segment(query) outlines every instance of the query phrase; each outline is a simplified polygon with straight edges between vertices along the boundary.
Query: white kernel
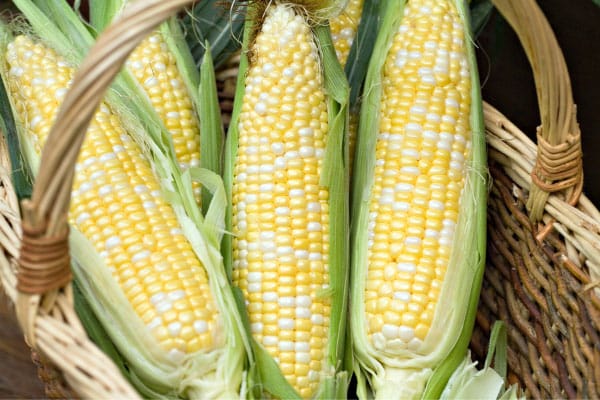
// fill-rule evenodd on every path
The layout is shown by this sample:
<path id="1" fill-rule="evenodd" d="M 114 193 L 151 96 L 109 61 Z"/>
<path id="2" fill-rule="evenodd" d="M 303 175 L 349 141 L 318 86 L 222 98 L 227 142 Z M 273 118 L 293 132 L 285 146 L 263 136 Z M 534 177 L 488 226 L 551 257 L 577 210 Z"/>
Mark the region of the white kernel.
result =
<path id="1" fill-rule="evenodd" d="M 278 325 L 280 329 L 289 330 L 293 330 L 295 327 L 295 323 L 294 319 L 288 318 L 282 318 L 278 321 Z"/>
<path id="2" fill-rule="evenodd" d="M 247 194 L 245 199 L 248 204 L 252 204 L 257 202 L 258 198 L 257 195 L 253 194 Z"/>
<path id="3" fill-rule="evenodd" d="M 156 203 L 153 201 L 144 201 L 143 204 L 144 209 L 153 209 L 157 207 Z"/>
<path id="4" fill-rule="evenodd" d="M 301 363 L 306 364 L 310 363 L 311 359 L 310 353 L 308 352 L 297 352 L 295 356 L 296 360 L 297 363 Z"/>
<path id="5" fill-rule="evenodd" d="M 289 151 L 283 156 L 287 159 L 298 159 L 299 157 L 299 153 L 296 151 Z"/>
<path id="6" fill-rule="evenodd" d="M 110 153 L 106 153 L 100 156 L 99 160 L 102 162 L 104 162 L 115 159 L 118 157 L 113 153 L 111 151 Z"/>
<path id="7" fill-rule="evenodd" d="M 430 201 L 429 202 L 429 207 L 436 210 L 443 211 L 445 208 L 445 206 L 443 202 L 436 200 L 432 200 Z"/>
<path id="8" fill-rule="evenodd" d="M 43 121 L 43 119 L 40 115 L 36 115 L 36 116 L 32 118 L 29 122 L 29 125 L 32 129 L 36 127 L 39 123 Z"/>
<path id="9" fill-rule="evenodd" d="M 173 88 L 180 88 L 182 85 L 180 80 L 175 78 L 170 80 L 170 83 Z"/>
<path id="10" fill-rule="evenodd" d="M 441 236 L 439 239 L 439 245 L 442 246 L 450 247 L 452 243 L 452 239 L 445 236 Z"/>
<path id="11" fill-rule="evenodd" d="M 406 124 L 405 128 L 406 132 L 411 131 L 419 133 L 423 130 L 422 129 L 421 125 L 417 123 L 412 122 Z"/>
<path id="12" fill-rule="evenodd" d="M 60 88 L 55 91 L 55 97 L 57 100 L 61 100 L 64 99 L 65 96 L 68 90 L 69 89 L 64 88 Z"/>
<path id="13" fill-rule="evenodd" d="M 441 116 L 436 113 L 428 113 L 426 117 L 427 121 L 438 123 L 441 121 Z"/>
<path id="14" fill-rule="evenodd" d="M 288 67 L 283 70 L 283 76 L 289 78 L 294 78 L 296 74 L 294 68 L 292 67 Z"/>
<path id="15" fill-rule="evenodd" d="M 150 257 L 151 253 L 147 250 L 143 250 L 133 255 L 132 260 L 133 263 L 136 263 Z"/>
<path id="16" fill-rule="evenodd" d="M 270 183 L 264 183 L 259 186 L 259 191 L 263 193 L 271 193 L 274 189 L 274 184 Z"/>
<path id="17" fill-rule="evenodd" d="M 153 87 L 159 84 L 159 82 L 157 78 L 153 76 L 148 78 L 144 81 L 144 86 L 149 87 Z"/>
<path id="18" fill-rule="evenodd" d="M 296 342 L 295 345 L 295 351 L 300 352 L 309 352 L 310 350 L 310 343 L 308 342 Z"/>
<path id="19" fill-rule="evenodd" d="M 457 100 L 453 98 L 446 98 L 445 103 L 446 107 L 451 108 L 459 108 L 459 104 Z"/>
<path id="20" fill-rule="evenodd" d="M 418 167 L 410 166 L 403 166 L 400 171 L 405 174 L 412 175 L 416 175 L 416 176 L 420 175 L 421 172 L 419 168 Z"/>
<path id="21" fill-rule="evenodd" d="M 408 192 L 412 192 L 414 189 L 414 185 L 407 183 L 397 183 L 395 187 L 396 192 L 404 192 L 404 193 Z"/>
<path id="22" fill-rule="evenodd" d="M 184 290 L 176 290 L 174 291 L 169 293 L 167 296 L 170 301 L 174 302 L 179 300 L 185 298 L 186 294 Z"/>
<path id="23" fill-rule="evenodd" d="M 277 247 L 276 252 L 277 256 L 281 256 L 279 257 L 285 256 L 292 255 L 294 252 L 293 248 L 289 246 L 279 246 L 281 247 Z"/>
<path id="24" fill-rule="evenodd" d="M 264 115 L 267 111 L 267 105 L 263 102 L 257 102 L 257 104 L 255 106 L 255 112 L 260 115 Z"/>
<path id="25" fill-rule="evenodd" d="M 321 314 L 313 314 L 311 317 L 311 323 L 315 325 L 323 325 L 324 323 L 324 316 Z"/>
<path id="26" fill-rule="evenodd" d="M 261 284 L 259 283 L 249 283 L 247 289 L 249 293 L 256 293 L 260 292 L 261 288 Z"/>
<path id="27" fill-rule="evenodd" d="M 291 296 L 286 296 L 279 298 L 278 303 L 281 307 L 294 307 L 296 302 L 295 298 Z"/>
<path id="28" fill-rule="evenodd" d="M 82 194 L 92 189 L 93 185 L 91 183 L 87 182 L 84 182 L 80 185 L 79 189 L 79 193 Z"/>
<path id="29" fill-rule="evenodd" d="M 302 146 L 299 151 L 299 155 L 302 157 L 312 157 L 315 153 L 315 148 L 311 146 Z"/>
<path id="30" fill-rule="evenodd" d="M 262 280 L 262 273 L 260 272 L 249 272 L 247 276 L 247 281 L 250 282 L 261 282 Z"/>
<path id="31" fill-rule="evenodd" d="M 310 232 L 320 232 L 322 229 L 322 225 L 318 222 L 316 222 L 312 221 L 307 224 L 307 230 Z"/>
<path id="32" fill-rule="evenodd" d="M 389 140 L 390 135 L 391 134 L 387 132 L 383 132 L 379 134 L 379 139 L 383 141 L 385 141 Z"/>
<path id="33" fill-rule="evenodd" d="M 394 202 L 392 206 L 392 209 L 395 211 L 407 212 L 410 208 L 410 204 L 402 201 L 403 202 Z"/>
<path id="34" fill-rule="evenodd" d="M 120 245 L 121 243 L 121 241 L 119 237 L 117 236 L 112 236 L 108 238 L 105 243 L 105 247 L 108 251 L 109 250 Z"/>
<path id="35" fill-rule="evenodd" d="M 272 150 L 275 155 L 282 155 L 284 152 L 285 147 L 283 143 L 279 142 L 274 142 L 273 144 L 272 142 L 271 148 Z"/>
<path id="36" fill-rule="evenodd" d="M 405 342 L 407 343 L 414 338 L 414 329 L 404 326 L 400 326 L 399 329 L 399 338 Z"/>
<path id="37" fill-rule="evenodd" d="M 309 128 L 300 128 L 298 132 L 299 136 L 304 137 L 311 137 L 314 135 L 314 131 L 313 128 L 307 127 Z"/>
<path id="38" fill-rule="evenodd" d="M 405 239 L 405 244 L 408 245 L 417 246 L 421 244 L 421 239 L 418 237 L 410 236 Z"/>
<path id="39" fill-rule="evenodd" d="M 152 296 L 151 296 L 150 300 L 152 304 L 157 305 L 164 301 L 166 299 L 166 295 L 164 293 L 160 292 L 158 293 L 157 293 Z"/>
<path id="40" fill-rule="evenodd" d="M 174 236 L 180 235 L 183 234 L 182 230 L 178 228 L 173 228 L 170 230 L 170 234 Z"/>
<path id="41" fill-rule="evenodd" d="M 155 317 L 151 322 L 146 325 L 149 330 L 152 331 L 156 328 L 161 326 L 163 322 L 161 317 Z"/>
<path id="42" fill-rule="evenodd" d="M 302 295 L 296 297 L 296 305 L 300 307 L 309 307 L 312 305 L 312 301 L 310 296 Z"/>
<path id="43" fill-rule="evenodd" d="M 281 352 L 282 351 L 288 351 L 286 352 L 294 351 L 295 346 L 293 341 L 281 341 L 278 346 Z"/>
<path id="44" fill-rule="evenodd" d="M 182 325 L 180 322 L 176 321 L 177 322 L 173 322 L 168 325 L 168 330 L 170 334 L 172 337 L 176 337 L 181 333 Z"/>
<path id="45" fill-rule="evenodd" d="M 427 110 L 426 109 L 425 107 L 419 105 L 415 105 L 410 108 L 410 113 L 420 115 L 425 115 Z"/>
<path id="46" fill-rule="evenodd" d="M 180 350 L 176 349 L 171 349 L 168 353 L 168 358 L 174 363 L 181 363 L 185 357 L 185 353 Z"/>
<path id="47" fill-rule="evenodd" d="M 437 141 L 439 137 L 439 134 L 435 132 L 430 130 L 427 130 L 423 132 L 423 135 L 424 139 L 427 139 L 431 141 Z"/>
<path id="48" fill-rule="evenodd" d="M 275 210 L 276 215 L 279 216 L 286 216 L 290 214 L 290 209 L 287 207 L 277 207 Z"/>
<path id="49" fill-rule="evenodd" d="M 199 334 L 206 333 L 208 330 L 208 325 L 206 321 L 202 320 L 196 320 L 193 325 L 195 331 Z"/>
<path id="50" fill-rule="evenodd" d="M 279 341 L 278 337 L 276 336 L 264 336 L 263 339 L 263 345 L 268 346 L 277 346 Z"/>
<path id="51" fill-rule="evenodd" d="M 267 292 L 263 293 L 263 301 L 268 302 L 277 302 L 278 300 L 278 294 L 275 292 Z"/>
<path id="52" fill-rule="evenodd" d="M 452 147 L 452 146 L 451 142 L 445 140 L 441 140 L 437 142 L 437 147 L 442 150 L 451 151 Z"/>
<path id="53" fill-rule="evenodd" d="M 180 113 L 176 111 L 171 111 L 166 114 L 166 116 L 167 118 L 172 119 L 179 119 L 180 117 Z"/>
<path id="54" fill-rule="evenodd" d="M 428 41 L 424 43 L 424 47 L 425 49 L 434 50 L 438 47 L 437 43 L 434 41 Z"/>
<path id="55" fill-rule="evenodd" d="M 251 332 L 254 334 L 258 334 L 263 332 L 263 326 L 264 326 L 262 322 L 254 322 L 256 323 L 252 323 L 250 327 L 251 327 Z"/>
<path id="56" fill-rule="evenodd" d="M 155 305 L 156 311 L 160 314 L 162 314 L 172 309 L 172 303 L 167 301 L 163 301 L 156 304 Z"/>
<path id="57" fill-rule="evenodd" d="M 384 324 L 382 328 L 382 332 L 385 337 L 390 340 L 398 338 L 399 333 L 399 329 L 397 326 L 389 324 Z"/>
<path id="58" fill-rule="evenodd" d="M 76 223 L 79 225 L 84 223 L 85 222 L 90 219 L 91 215 L 90 214 L 86 212 L 82 212 L 82 213 L 78 215 L 76 219 Z"/>
<path id="59" fill-rule="evenodd" d="M 296 258 L 300 260 L 307 260 L 309 257 L 309 252 L 306 250 L 296 250 L 294 253 Z"/>
<path id="60" fill-rule="evenodd" d="M 311 202 L 307 204 L 307 211 L 316 213 L 321 212 L 321 206 L 320 202 Z"/>
<path id="61" fill-rule="evenodd" d="M 135 193 L 139 194 L 147 192 L 149 190 L 147 186 L 145 185 L 136 185 L 134 188 Z"/>
<path id="62" fill-rule="evenodd" d="M 422 83 L 429 85 L 435 85 L 437 84 L 437 80 L 433 74 L 433 72 L 430 74 L 425 74 L 421 76 L 421 79 Z"/>
<path id="63" fill-rule="evenodd" d="M 305 197 L 305 193 L 303 189 L 291 189 L 289 192 L 289 196 L 292 197 Z"/>
<path id="64" fill-rule="evenodd" d="M 451 154 L 451 160 L 459 162 L 464 162 L 464 156 L 462 152 L 454 151 L 452 151 Z"/>
<path id="65" fill-rule="evenodd" d="M 114 145 L 113 148 L 113 152 L 116 154 L 125 151 L 125 150 L 124 146 L 120 145 Z"/>
<path id="66" fill-rule="evenodd" d="M 265 75 L 267 75 L 274 71 L 274 65 L 270 63 L 265 63 L 262 68 L 262 73 Z"/>
<path id="67" fill-rule="evenodd" d="M 379 204 L 384 205 L 392 205 L 394 202 L 394 196 L 392 195 L 382 195 L 379 200 Z"/>
<path id="68" fill-rule="evenodd" d="M 408 349 L 412 351 L 418 351 L 422 344 L 422 341 L 417 338 L 412 338 L 408 343 Z"/>
<path id="69" fill-rule="evenodd" d="M 245 182 L 247 179 L 247 174 L 244 172 L 237 174 L 236 180 L 239 182 Z"/>
<path id="70" fill-rule="evenodd" d="M 459 161 L 453 160 L 452 160 L 449 165 L 451 169 L 459 171 L 462 171 L 463 167 L 463 163 Z"/>
<path id="71" fill-rule="evenodd" d="M 274 165 L 276 169 L 285 169 L 287 164 L 286 160 L 284 157 L 280 156 L 275 159 Z"/>
<path id="72" fill-rule="evenodd" d="M 412 273 L 416 271 L 416 267 L 414 263 L 406 262 L 401 262 L 397 264 L 397 269 L 401 272 L 403 272 Z"/>
<path id="73" fill-rule="evenodd" d="M 394 299 L 395 299 L 406 302 L 410 301 L 411 297 L 411 294 L 408 292 L 404 291 L 394 292 Z"/>
<path id="74" fill-rule="evenodd" d="M 277 246 L 274 241 L 263 241 L 262 243 L 261 241 L 260 249 L 265 252 L 273 252 L 278 250 L 277 247 Z M 248 247 L 252 247 L 252 245 Z"/>
<path id="75" fill-rule="evenodd" d="M 408 53 L 408 57 L 411 59 L 416 60 L 421 58 L 422 56 L 421 52 L 417 51 L 412 51 Z"/>
<path id="76" fill-rule="evenodd" d="M 296 309 L 296 318 L 308 319 L 310 318 L 312 314 L 310 308 L 298 307 Z"/>
<path id="77" fill-rule="evenodd" d="M 425 232 L 425 237 L 428 238 L 432 238 L 436 239 L 439 238 L 440 234 L 439 231 L 438 231 L 431 229 L 426 229 Z"/>

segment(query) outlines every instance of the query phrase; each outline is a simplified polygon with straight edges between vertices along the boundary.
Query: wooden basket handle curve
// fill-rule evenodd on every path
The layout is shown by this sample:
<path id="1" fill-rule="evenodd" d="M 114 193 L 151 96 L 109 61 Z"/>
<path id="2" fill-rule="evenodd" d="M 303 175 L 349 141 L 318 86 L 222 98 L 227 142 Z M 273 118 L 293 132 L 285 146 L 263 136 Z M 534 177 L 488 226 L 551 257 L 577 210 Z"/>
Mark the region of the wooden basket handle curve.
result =
<path id="1" fill-rule="evenodd" d="M 537 130 L 537 152 L 536 163 L 531 173 L 532 182 L 527 205 L 531 221 L 535 223 L 541 220 L 550 193 L 561 193 L 567 202 L 574 206 L 578 201 L 583 189 L 583 172 L 581 138 L 580 130 L 576 118 L 576 107 L 573 100 L 571 84 L 564 56 L 552 29 L 535 0 L 491 0 L 494 5 L 510 24 L 517 34 L 528 58 L 534 74 L 541 124 Z"/>

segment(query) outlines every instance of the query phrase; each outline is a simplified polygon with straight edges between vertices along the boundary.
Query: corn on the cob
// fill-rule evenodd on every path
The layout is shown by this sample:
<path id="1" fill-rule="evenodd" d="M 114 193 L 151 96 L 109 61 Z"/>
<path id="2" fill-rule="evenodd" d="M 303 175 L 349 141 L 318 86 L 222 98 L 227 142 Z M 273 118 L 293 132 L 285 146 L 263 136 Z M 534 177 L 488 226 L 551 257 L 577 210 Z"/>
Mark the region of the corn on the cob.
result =
<path id="1" fill-rule="evenodd" d="M 275 3 L 265 8 L 263 21 L 252 41 L 250 65 L 244 76 L 244 91 L 236 130 L 228 137 L 234 153 L 232 180 L 233 282 L 244 292 L 251 325 L 251 333 L 277 363 L 284 377 L 303 399 L 321 394 L 326 381 L 334 376 L 338 357 L 335 344 L 338 339 L 339 315 L 332 314 L 343 303 L 343 265 L 338 245 L 331 242 L 332 234 L 344 235 L 341 215 L 345 206 L 332 212 L 333 205 L 341 199 L 324 177 L 326 156 L 339 141 L 343 130 L 332 130 L 332 117 L 335 112 L 325 86 L 321 56 L 311 27 L 303 15 L 290 5 Z"/>
<path id="2" fill-rule="evenodd" d="M 157 30 L 140 44 L 132 53 L 127 61 L 126 65 L 136 78 L 148 96 L 154 108 L 168 132 L 171 136 L 177 160 L 182 170 L 185 171 L 191 167 L 200 167 L 200 133 L 198 119 L 185 82 L 182 78 L 175 59 L 162 35 L 161 31 Z M 195 198 L 200 199 L 200 184 L 194 183 Z"/>
<path id="3" fill-rule="evenodd" d="M 77 163 L 68 222 L 76 229 L 72 231 L 71 248 L 77 265 L 85 265 L 84 270 L 75 269 L 76 274 L 85 274 L 84 287 L 99 298 L 90 299 L 112 338 L 127 359 L 139 385 L 152 397 L 167 393 L 205 397 L 234 396 L 239 393 L 242 375 L 243 352 L 233 298 L 222 282 L 212 284 L 210 280 L 224 281 L 225 277 L 219 267 L 218 243 L 212 248 L 208 241 L 186 216 L 172 206 L 163 195 L 163 184 L 155 172 L 169 168 L 170 163 L 163 161 L 155 148 L 151 157 L 129 134 L 111 105 L 103 102 L 91 123 Z M 36 173 L 40 153 L 75 70 L 51 48 L 22 35 L 7 43 L 11 36 L 4 26 L 0 26 L 1 45 L 6 60 L 0 71 L 7 86 L 16 118 L 19 122 L 19 136 L 31 169 Z M 146 138 L 137 138 L 144 142 L 144 149 L 150 145 Z M 169 201 L 177 200 L 177 194 L 172 193 Z M 230 362 L 225 369 L 223 361 Z M 203 369 L 196 366 L 205 363 Z"/>
<path id="4" fill-rule="evenodd" d="M 364 0 L 349 0 L 345 8 L 340 15 L 334 18 L 330 22 L 330 26 L 332 37 L 338 58 L 343 67 L 345 65 L 353 43 L 361 17 Z"/>
<path id="5" fill-rule="evenodd" d="M 431 374 L 453 349 L 461 334 L 473 328 L 468 320 L 470 296 L 478 291 L 482 265 L 482 226 L 485 221 L 483 185 L 481 131 L 477 121 L 480 115 L 476 73 L 465 27 L 465 4 L 461 1 L 408 0 L 395 3 L 391 0 L 383 10 L 389 14 L 377 39 L 382 61 L 371 62 L 367 91 L 379 82 L 381 87 L 368 99 L 361 117 L 368 120 L 361 127 L 360 161 L 358 165 L 354 216 L 359 221 L 353 234 L 354 247 L 352 300 L 360 311 L 352 326 L 356 358 L 364 371 L 375 371 L 367 377 L 379 397 L 420 397 Z M 365 164 L 362 152 L 373 155 L 372 162 Z M 409 382 L 399 390 L 395 386 L 402 380 Z M 464 279 L 458 290 L 457 277 Z"/>

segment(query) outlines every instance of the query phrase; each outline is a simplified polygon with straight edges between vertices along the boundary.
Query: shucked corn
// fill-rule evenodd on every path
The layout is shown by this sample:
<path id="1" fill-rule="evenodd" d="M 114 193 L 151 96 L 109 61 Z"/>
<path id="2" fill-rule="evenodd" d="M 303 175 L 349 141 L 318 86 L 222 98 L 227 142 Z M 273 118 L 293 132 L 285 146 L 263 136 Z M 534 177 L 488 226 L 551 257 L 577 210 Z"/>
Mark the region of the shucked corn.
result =
<path id="1" fill-rule="evenodd" d="M 200 139 L 199 122 L 186 86 L 177 67 L 175 57 L 170 51 L 160 31 L 156 31 L 141 43 L 132 53 L 125 64 L 134 75 L 148 96 L 154 108 L 171 136 L 177 160 L 182 170 L 185 171 L 191 167 L 200 167 Z M 200 184 L 194 183 L 195 196 L 199 201 L 200 195 Z"/>
<path id="2" fill-rule="evenodd" d="M 93 244 L 108 266 L 138 315 L 164 349 L 176 360 L 187 354 L 220 346 L 223 338 L 218 329 L 220 317 L 208 284 L 206 272 L 181 231 L 173 210 L 164 200 L 157 180 L 148 161 L 142 154 L 137 144 L 130 139 L 117 116 L 103 103 L 92 121 L 77 163 L 69 219 Z M 29 133 L 39 152 L 43 146 L 64 95 L 75 71 L 52 50 L 24 36 L 18 36 L 8 47 L 6 58 L 9 65 L 8 84 L 21 123 Z"/>
<path id="3" fill-rule="evenodd" d="M 369 245 L 367 284 L 365 290 L 366 310 L 370 335 L 375 346 L 385 348 L 398 340 L 417 350 L 429 330 L 449 261 L 459 209 L 459 199 L 464 186 L 465 164 L 471 144 L 470 120 L 470 73 L 464 45 L 464 31 L 457 11 L 450 2 L 410 0 L 405 10 L 403 21 L 394 38 L 384 65 L 380 123 L 376 151 L 375 181 L 370 202 L 368 231 Z"/>
<path id="4" fill-rule="evenodd" d="M 485 154 L 481 122 L 481 106 L 471 45 L 467 40 L 465 13 L 466 2 L 458 0 L 388 0 L 382 5 L 383 21 L 369 70 L 363 103 L 354 199 L 353 266 L 352 300 L 357 306 L 352 309 L 352 333 L 360 398 L 366 397 L 366 380 L 377 398 L 418 398 L 423 395 L 437 397 L 452 370 L 464 357 L 472 326 L 481 277 L 485 234 L 485 188 L 483 174 Z"/>
<path id="5" fill-rule="evenodd" d="M 330 313 L 329 299 L 318 294 L 328 286 L 329 230 L 328 190 L 319 185 L 328 128 L 328 118 L 317 52 L 308 24 L 289 7 L 276 5 L 269 8 L 260 32 L 257 36 L 252 50 L 255 61 L 248 70 L 245 95 L 239 122 L 239 143 L 233 184 L 234 283 L 242 289 L 247 300 L 253 335 L 278 362 L 284 375 L 304 398 L 310 397 L 318 386 L 323 369 Z"/>

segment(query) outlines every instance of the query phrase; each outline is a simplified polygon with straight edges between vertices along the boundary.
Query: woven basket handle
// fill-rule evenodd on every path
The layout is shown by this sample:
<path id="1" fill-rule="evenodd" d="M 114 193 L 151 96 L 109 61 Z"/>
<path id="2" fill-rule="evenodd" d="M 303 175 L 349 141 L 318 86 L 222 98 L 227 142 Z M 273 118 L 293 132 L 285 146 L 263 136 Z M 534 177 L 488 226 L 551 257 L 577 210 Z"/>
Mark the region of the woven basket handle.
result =
<path id="1" fill-rule="evenodd" d="M 34 185 L 32 198 L 22 202 L 22 239 L 17 279 L 16 313 L 28 342 L 62 370 L 67 381 L 84 398 L 139 398 L 125 381 L 111 361 L 88 340 L 75 312 L 70 285 L 71 275 L 68 242 L 69 229 L 67 219 L 76 161 L 89 124 L 107 89 L 133 49 L 157 26 L 182 8 L 195 2 L 191 0 L 140 0 L 131 3 L 119 19 L 100 36 L 76 74 L 42 152 L 40 169 Z"/>
<path id="2" fill-rule="evenodd" d="M 541 220 L 548 197 L 552 193 L 560 193 L 571 206 L 577 204 L 583 188 L 583 171 L 580 130 L 576 118 L 576 107 L 573 100 L 570 80 L 563 54 L 552 29 L 535 0 L 492 0 L 492 2 L 513 28 L 518 36 L 529 60 L 534 74 L 541 124 L 537 130 L 537 156 L 535 166 L 531 172 L 532 184 L 527 205 L 531 222 L 537 222 Z"/>

